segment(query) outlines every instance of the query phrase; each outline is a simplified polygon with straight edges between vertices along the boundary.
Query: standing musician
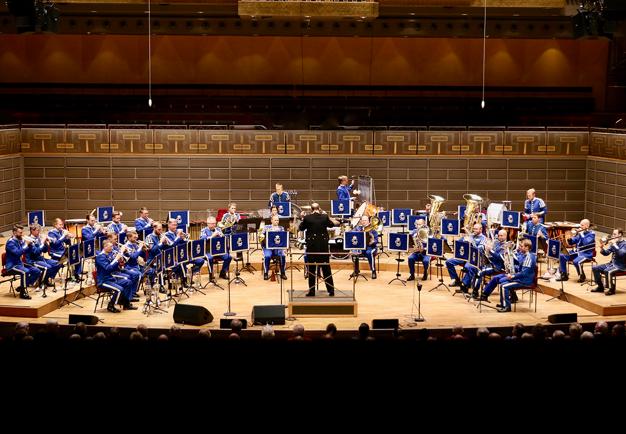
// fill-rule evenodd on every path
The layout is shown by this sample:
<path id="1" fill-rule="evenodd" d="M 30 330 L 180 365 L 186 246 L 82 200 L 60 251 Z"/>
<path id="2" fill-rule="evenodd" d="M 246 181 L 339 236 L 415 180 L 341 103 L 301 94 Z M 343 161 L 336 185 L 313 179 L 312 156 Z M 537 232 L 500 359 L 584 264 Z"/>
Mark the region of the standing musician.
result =
<path id="1" fill-rule="evenodd" d="M 329 260 L 329 249 L 328 242 L 329 238 L 327 228 L 339 225 L 339 221 L 322 213 L 318 203 L 311 203 L 311 214 L 306 215 L 302 211 L 301 216 L 304 220 L 300 223 L 298 231 L 306 231 L 306 250 L 305 263 L 307 266 L 309 289 L 307 296 L 315 296 L 315 289 L 318 267 L 321 269 L 329 296 L 334 296 L 334 285 Z M 320 253 L 318 254 L 309 254 L 311 253 Z"/>
<path id="2" fill-rule="evenodd" d="M 349 181 L 348 177 L 344 175 L 338 177 L 339 184 L 336 190 L 338 200 L 349 200 L 351 195 L 352 190 L 354 185 L 354 180 Z"/>
<path id="3" fill-rule="evenodd" d="M 27 287 L 33 285 L 38 279 L 42 272 L 35 266 L 23 263 L 22 257 L 29 254 L 32 248 L 32 240 L 23 238 L 23 226 L 19 225 L 14 225 L 12 231 L 12 237 L 7 241 L 6 248 L 6 270 L 8 275 L 20 275 L 20 285 L 17 290 L 21 299 L 31 299 L 27 291 Z"/>
<path id="4" fill-rule="evenodd" d="M 526 234 L 536 237 L 541 236 L 545 239 L 549 238 L 546 227 L 541 223 L 540 215 L 535 214 L 531 214 L 531 220 L 529 220 L 524 223 L 526 226 Z"/>
<path id="5" fill-rule="evenodd" d="M 237 204 L 233 202 L 229 203 L 228 212 L 223 215 L 221 221 L 221 227 L 224 227 L 223 234 L 228 235 L 232 232 L 234 225 L 241 219 L 240 214 L 236 212 Z"/>
<path id="6" fill-rule="evenodd" d="M 140 231 L 151 227 L 154 221 L 149 217 L 149 211 L 147 207 L 141 207 L 139 211 L 140 216 L 134 222 L 136 231 Z"/>
<path id="7" fill-rule="evenodd" d="M 32 244 L 29 250 L 26 254 L 26 263 L 36 267 L 42 271 L 40 282 L 40 286 L 50 286 L 54 287 L 54 280 L 61 266 L 57 260 L 45 258 L 42 254 L 49 251 L 49 242 L 42 242 L 40 235 L 41 226 L 37 224 L 30 225 L 30 237 L 32 240 Z"/>
<path id="8" fill-rule="evenodd" d="M 604 292 L 604 287 L 601 275 L 605 275 L 609 288 L 605 295 L 614 295 L 616 290 L 611 281 L 611 275 L 616 272 L 626 270 L 626 242 L 623 238 L 623 230 L 619 229 L 614 229 L 609 240 L 601 239 L 603 246 L 601 253 L 604 256 L 612 255 L 611 262 L 605 264 L 593 266 L 592 270 L 597 287 L 591 290 L 591 292 Z"/>
<path id="9" fill-rule="evenodd" d="M 503 257 L 502 256 L 505 243 L 507 239 L 507 230 L 502 229 L 497 232 L 497 238 L 493 243 L 493 245 L 490 249 L 485 245 L 485 253 L 487 256 L 490 263 L 483 266 L 477 274 L 476 278 L 473 283 L 472 298 L 477 299 L 479 298 L 479 292 L 480 286 L 485 276 L 491 276 L 503 273 L 505 269 Z M 486 299 L 484 296 L 483 298 L 484 302 Z"/>
<path id="10" fill-rule="evenodd" d="M 53 229 L 50 230 L 47 235 L 50 242 L 48 252 L 51 258 L 61 262 L 62 258 L 66 255 L 66 245 L 69 245 L 74 235 L 65 229 L 64 228 L 64 221 L 59 218 L 55 218 L 53 225 Z M 80 281 L 81 268 L 79 263 L 74 268 L 74 278 L 76 281 Z"/>
<path id="11" fill-rule="evenodd" d="M 370 221 L 369 216 L 362 216 L 358 225 L 354 229 L 354 231 L 359 231 L 364 232 L 367 228 L 366 235 L 366 249 L 364 252 L 360 250 L 352 251 L 356 254 L 352 258 L 354 265 L 354 272 L 351 277 L 353 277 L 359 274 L 359 256 L 366 256 L 372 275 L 373 280 L 377 278 L 375 263 L 375 257 L 377 253 L 378 239 L 378 231 L 374 228 L 368 228 Z"/>
<path id="12" fill-rule="evenodd" d="M 424 219 L 418 219 L 416 223 L 416 228 L 410 231 L 410 235 L 414 241 L 415 251 L 408 256 L 408 263 L 410 275 L 406 281 L 411 281 L 415 280 L 415 263 L 418 261 L 422 262 L 424 268 L 422 280 L 426 280 L 428 277 L 428 273 L 430 261 L 430 257 L 426 253 L 426 244 L 421 241 L 418 236 L 420 229 L 428 228 L 425 223 Z"/>
<path id="13" fill-rule="evenodd" d="M 586 279 L 584 272 L 580 266 L 581 263 L 592 259 L 595 247 L 595 232 L 590 229 L 590 222 L 587 218 L 580 221 L 580 229 L 572 229 L 572 233 L 573 237 L 566 240 L 570 245 L 574 246 L 574 250 L 568 252 L 568 254 L 560 253 L 560 278 L 556 281 L 568 281 L 567 266 L 568 261 L 572 261 L 580 277 L 578 281 L 582 284 Z"/>
<path id="14" fill-rule="evenodd" d="M 201 231 L 200 238 L 207 240 L 216 237 L 224 237 L 222 230 L 217 226 L 217 222 L 215 216 L 209 216 L 207 219 L 207 226 Z M 224 279 L 228 279 L 228 272 L 232 257 L 227 251 L 226 254 L 222 255 L 223 265 L 221 272 L 220 270 L 219 278 Z M 211 282 L 215 281 L 213 272 L 215 259 L 207 249 L 206 255 L 207 265 L 209 272 L 209 278 Z M 194 266 L 199 271 L 197 267 L 201 267 L 204 262 L 204 259 L 198 259 L 194 261 Z"/>
<path id="15" fill-rule="evenodd" d="M 108 311 L 115 313 L 121 312 L 114 306 L 119 303 L 123 305 L 125 310 L 133 310 L 137 308 L 131 304 L 131 282 L 127 279 L 116 277 L 116 273 L 120 271 L 120 263 L 122 259 L 121 251 L 117 254 L 113 253 L 113 243 L 107 239 L 103 243 L 103 249 L 96 256 L 97 284 L 99 287 L 110 290 L 113 294 L 107 308 Z"/>
<path id="16" fill-rule="evenodd" d="M 89 214 L 86 216 L 87 224 L 82 228 L 81 233 L 82 241 L 89 241 L 95 238 L 100 234 L 104 234 L 106 230 L 102 226 L 98 224 L 94 215 Z"/>
<path id="17" fill-rule="evenodd" d="M 284 249 L 267 249 L 265 243 L 263 243 L 263 252 L 264 260 L 263 264 L 264 274 L 263 276 L 264 280 L 269 280 L 269 270 L 272 257 L 278 257 L 280 261 L 280 271 L 281 279 L 287 280 L 285 266 L 286 268 L 286 261 Z M 266 240 L 271 235 L 271 232 L 276 232 L 285 231 L 284 227 L 279 225 L 279 218 L 277 215 L 271 217 L 271 225 L 268 225 L 263 228 L 263 233 Z"/>
<path id="18" fill-rule="evenodd" d="M 112 223 L 108 225 L 108 230 L 111 231 L 116 232 L 114 233 L 119 234 L 128 230 L 127 226 L 121 222 L 122 213 L 119 211 L 114 211 L 112 217 Z"/>
<path id="19" fill-rule="evenodd" d="M 133 283 L 130 296 L 132 301 L 140 301 L 136 297 L 142 274 L 142 270 L 138 262 L 138 257 L 146 258 L 142 243 L 138 243 L 138 233 L 134 230 L 127 230 L 127 242 L 125 243 L 126 253 L 125 255 L 126 261 L 124 268 L 125 273 L 131 276 L 131 282 Z"/>
<path id="20" fill-rule="evenodd" d="M 454 258 L 450 258 L 445 261 L 446 267 L 452 280 L 450 286 L 460 286 L 460 288 L 463 293 L 467 293 L 470 286 L 477 272 L 475 268 L 470 266 L 468 263 L 462 260 Z M 472 233 L 469 237 L 469 242 L 479 249 L 481 255 L 484 251 L 484 245 L 486 238 L 483 234 L 483 227 L 481 223 L 476 223 L 472 228 Z M 455 269 L 457 265 L 462 265 L 465 273 L 464 276 L 463 281 L 461 282 Z"/>
<path id="21" fill-rule="evenodd" d="M 287 202 L 291 201 L 290 196 L 287 192 L 283 191 L 283 185 L 280 183 L 276 183 L 275 186 L 276 192 L 272 193 L 269 200 L 268 205 L 270 208 L 275 205 L 276 202 Z"/>
<path id="22" fill-rule="evenodd" d="M 527 190 L 526 195 L 527 199 L 524 204 L 524 216 L 526 219 L 530 219 L 532 214 L 537 214 L 539 217 L 541 223 L 543 223 L 547 209 L 545 202 L 541 199 L 536 197 L 536 192 L 534 188 L 530 188 L 532 189 Z"/>
<path id="23" fill-rule="evenodd" d="M 512 291 L 519 288 L 527 287 L 533 284 L 536 272 L 537 256 L 529 250 L 532 248 L 532 242 L 526 238 L 520 242 L 519 249 L 521 254 L 518 256 L 519 266 L 519 270 L 516 270 L 515 274 L 504 274 L 505 278 L 500 281 L 503 290 L 500 295 L 501 301 L 498 312 L 511 312 Z"/>

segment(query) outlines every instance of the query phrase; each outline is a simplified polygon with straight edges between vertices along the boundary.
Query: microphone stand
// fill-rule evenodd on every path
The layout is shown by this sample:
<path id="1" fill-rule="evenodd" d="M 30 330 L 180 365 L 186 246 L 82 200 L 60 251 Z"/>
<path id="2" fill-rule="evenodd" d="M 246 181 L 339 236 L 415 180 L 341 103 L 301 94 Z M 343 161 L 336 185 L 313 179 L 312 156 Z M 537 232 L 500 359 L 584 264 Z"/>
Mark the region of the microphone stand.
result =
<path id="1" fill-rule="evenodd" d="M 229 266 L 228 275 L 228 280 L 227 293 L 228 303 L 227 312 L 224 313 L 224 316 L 234 316 L 237 314 L 231 310 L 231 287 L 230 272 L 230 268 Z"/>

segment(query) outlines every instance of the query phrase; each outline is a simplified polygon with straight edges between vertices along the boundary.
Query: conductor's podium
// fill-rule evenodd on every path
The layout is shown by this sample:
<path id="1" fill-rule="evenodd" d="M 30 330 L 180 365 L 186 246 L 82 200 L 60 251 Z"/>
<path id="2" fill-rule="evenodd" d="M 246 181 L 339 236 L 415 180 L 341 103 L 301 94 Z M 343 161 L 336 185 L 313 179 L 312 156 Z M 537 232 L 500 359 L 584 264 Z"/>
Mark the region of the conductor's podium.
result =
<path id="1" fill-rule="evenodd" d="M 290 297 L 288 304 L 288 312 L 289 316 L 298 317 L 356 317 L 358 304 L 355 298 L 352 290 L 344 291 L 335 290 L 335 296 L 330 297 L 325 289 L 318 290 L 315 297 L 306 297 L 307 290 L 294 290 Z"/>

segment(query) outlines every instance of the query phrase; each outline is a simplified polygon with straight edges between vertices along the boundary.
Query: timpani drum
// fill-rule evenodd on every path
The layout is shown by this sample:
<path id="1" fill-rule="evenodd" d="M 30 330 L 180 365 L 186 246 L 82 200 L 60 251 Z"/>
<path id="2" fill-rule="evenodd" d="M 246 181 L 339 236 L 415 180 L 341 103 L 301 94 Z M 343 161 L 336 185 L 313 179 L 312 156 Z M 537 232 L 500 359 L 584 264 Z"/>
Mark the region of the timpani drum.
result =
<path id="1" fill-rule="evenodd" d="M 87 220 L 83 218 L 84 219 L 65 219 L 65 227 L 71 234 L 75 235 L 78 240 L 82 237 L 82 228 L 87 225 Z"/>

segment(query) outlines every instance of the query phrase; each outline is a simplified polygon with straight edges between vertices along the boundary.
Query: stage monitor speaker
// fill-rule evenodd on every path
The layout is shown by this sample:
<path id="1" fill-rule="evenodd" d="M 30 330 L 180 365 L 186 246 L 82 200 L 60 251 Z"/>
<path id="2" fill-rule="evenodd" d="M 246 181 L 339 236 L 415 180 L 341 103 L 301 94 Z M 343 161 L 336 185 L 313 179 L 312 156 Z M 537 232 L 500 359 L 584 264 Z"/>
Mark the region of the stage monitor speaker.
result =
<path id="1" fill-rule="evenodd" d="M 99 320 L 98 316 L 93 315 L 71 314 L 69 316 L 69 324 L 76 324 L 80 322 L 82 322 L 88 325 L 97 325 Z"/>
<path id="2" fill-rule="evenodd" d="M 253 306 L 252 315 L 252 321 L 254 325 L 263 325 L 267 324 L 274 325 L 285 325 L 285 307 L 282 305 L 257 305 Z"/>
<path id="3" fill-rule="evenodd" d="M 235 319 L 239 319 L 242 323 L 242 329 L 247 329 L 247 321 L 246 319 L 238 318 L 221 318 L 220 321 L 220 329 L 230 329 L 231 327 L 231 322 Z"/>
<path id="4" fill-rule="evenodd" d="M 397 319 L 373 319 L 372 322 L 372 329 L 394 329 L 394 330 L 399 328 L 399 320 Z"/>
<path id="5" fill-rule="evenodd" d="M 173 317 L 175 323 L 182 323 L 192 325 L 204 325 L 213 321 L 213 315 L 203 306 L 192 305 L 177 303 L 174 310 Z"/>
<path id="6" fill-rule="evenodd" d="M 577 313 L 561 313 L 557 314 L 553 314 L 548 316 L 548 321 L 551 323 L 572 323 L 577 322 Z"/>

